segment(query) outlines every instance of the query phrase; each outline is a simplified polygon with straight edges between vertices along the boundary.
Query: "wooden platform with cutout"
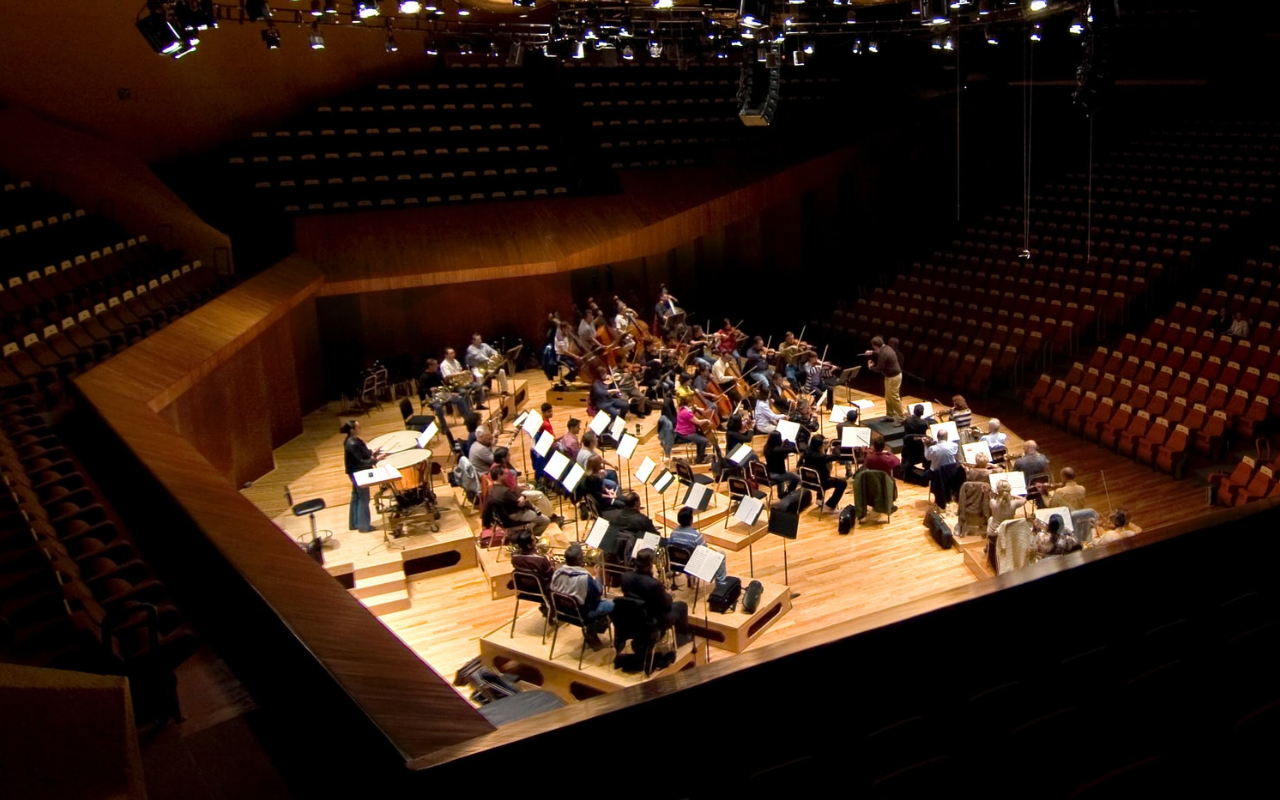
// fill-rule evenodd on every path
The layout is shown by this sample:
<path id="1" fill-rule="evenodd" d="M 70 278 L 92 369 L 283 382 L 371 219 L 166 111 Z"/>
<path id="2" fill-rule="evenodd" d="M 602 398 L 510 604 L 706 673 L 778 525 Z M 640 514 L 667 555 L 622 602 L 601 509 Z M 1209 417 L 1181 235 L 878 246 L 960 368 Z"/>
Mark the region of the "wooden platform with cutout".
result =
<path id="1" fill-rule="evenodd" d="M 697 596 L 696 606 L 694 590 L 682 587 L 673 593 L 674 597 L 689 604 L 689 625 L 698 640 L 709 639 L 713 647 L 735 653 L 741 653 L 756 640 L 779 618 L 791 610 L 791 589 L 784 584 L 761 581 L 764 590 L 756 611 L 750 615 L 743 612 L 741 600 L 732 612 L 725 614 L 706 611 L 706 602 L 711 589 L 705 582 Z M 750 580 L 743 578 L 744 593 Z"/>
<path id="2" fill-rule="evenodd" d="M 568 624 L 560 626 L 553 660 L 551 656 L 552 634 L 548 629 L 545 644 L 542 638 L 544 621 L 535 604 L 530 603 L 517 621 L 513 638 L 510 615 L 503 626 L 480 638 L 480 658 L 486 666 L 499 671 L 517 674 L 524 681 L 553 692 L 568 702 L 584 700 L 641 683 L 649 679 L 671 674 L 694 667 L 696 649 L 691 643 L 681 647 L 673 664 L 647 678 L 641 673 L 625 673 L 612 666 L 615 653 L 607 634 L 602 636 L 606 646 L 597 652 L 587 648 L 580 671 L 578 663 L 582 640 L 581 630 Z"/>

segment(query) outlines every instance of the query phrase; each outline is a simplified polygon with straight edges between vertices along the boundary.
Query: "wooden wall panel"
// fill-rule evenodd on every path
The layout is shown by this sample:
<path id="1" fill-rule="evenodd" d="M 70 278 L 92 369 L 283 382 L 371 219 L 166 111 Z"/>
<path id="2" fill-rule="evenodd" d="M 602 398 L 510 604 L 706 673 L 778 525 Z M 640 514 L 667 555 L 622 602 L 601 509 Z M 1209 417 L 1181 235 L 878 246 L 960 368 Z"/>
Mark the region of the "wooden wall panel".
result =
<path id="1" fill-rule="evenodd" d="M 301 304 L 289 315 L 295 356 L 294 361 L 299 406 L 302 416 L 323 404 L 325 399 L 324 375 L 316 301 L 313 296 Z M 302 429 L 300 419 L 294 436 Z"/>

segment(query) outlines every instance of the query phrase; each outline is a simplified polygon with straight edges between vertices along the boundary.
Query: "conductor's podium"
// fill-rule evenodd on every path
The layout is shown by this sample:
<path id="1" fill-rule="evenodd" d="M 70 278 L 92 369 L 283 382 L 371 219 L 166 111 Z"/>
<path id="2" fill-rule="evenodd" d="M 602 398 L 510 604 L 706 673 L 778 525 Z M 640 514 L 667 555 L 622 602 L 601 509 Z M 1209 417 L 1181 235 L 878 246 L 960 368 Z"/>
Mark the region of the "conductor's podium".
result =
<path id="1" fill-rule="evenodd" d="M 596 652 L 587 647 L 580 671 L 578 667 L 583 638 L 579 628 L 566 624 L 560 626 L 553 659 L 551 655 L 552 634 L 548 629 L 545 644 L 542 639 L 544 620 L 535 603 L 521 603 L 521 609 L 528 608 L 516 622 L 513 636 L 511 621 L 480 639 L 480 656 L 482 663 L 494 670 L 518 675 L 521 680 L 552 692 L 568 702 L 580 701 L 642 683 L 649 679 L 672 674 L 695 666 L 696 649 L 692 643 L 679 647 L 674 663 L 646 678 L 643 672 L 627 673 L 612 667 L 615 652 L 608 635 L 601 635 L 606 646 Z"/>

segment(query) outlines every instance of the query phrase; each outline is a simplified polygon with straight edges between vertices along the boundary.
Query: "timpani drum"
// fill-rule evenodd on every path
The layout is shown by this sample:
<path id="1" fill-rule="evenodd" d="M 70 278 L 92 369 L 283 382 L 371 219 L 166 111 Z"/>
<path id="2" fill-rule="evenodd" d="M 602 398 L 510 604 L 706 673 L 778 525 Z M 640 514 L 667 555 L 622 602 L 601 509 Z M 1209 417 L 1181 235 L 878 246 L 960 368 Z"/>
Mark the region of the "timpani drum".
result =
<path id="1" fill-rule="evenodd" d="M 400 470 L 402 478 L 399 484 L 399 490 L 404 493 L 418 488 L 423 484 L 432 454 L 429 450 L 415 449 L 394 453 L 386 458 L 385 462 Z"/>
<path id="2" fill-rule="evenodd" d="M 399 430 L 370 439 L 367 445 L 371 451 L 380 450 L 385 453 L 393 454 L 418 448 L 417 442 L 418 432 L 410 430 Z"/>

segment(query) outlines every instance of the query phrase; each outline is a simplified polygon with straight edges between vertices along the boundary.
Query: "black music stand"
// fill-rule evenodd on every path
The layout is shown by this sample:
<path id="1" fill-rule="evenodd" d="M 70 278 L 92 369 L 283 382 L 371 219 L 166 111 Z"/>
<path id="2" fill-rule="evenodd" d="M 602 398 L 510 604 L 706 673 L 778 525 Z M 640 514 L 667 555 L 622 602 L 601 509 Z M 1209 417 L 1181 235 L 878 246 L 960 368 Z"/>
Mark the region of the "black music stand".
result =
<path id="1" fill-rule="evenodd" d="M 862 368 L 860 365 L 843 370 L 835 385 L 846 387 L 846 405 L 851 403 L 852 387 L 853 382 L 859 374 Z"/>
<path id="2" fill-rule="evenodd" d="M 784 544 L 784 580 L 789 585 L 789 569 L 786 544 L 788 540 L 794 540 L 798 538 L 799 514 L 784 511 L 772 510 L 769 515 L 768 532 L 780 536 Z M 791 597 L 799 597 L 798 593 L 792 592 Z"/>

